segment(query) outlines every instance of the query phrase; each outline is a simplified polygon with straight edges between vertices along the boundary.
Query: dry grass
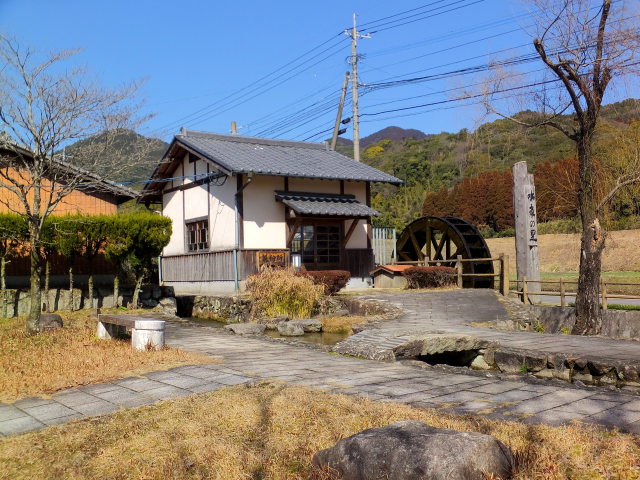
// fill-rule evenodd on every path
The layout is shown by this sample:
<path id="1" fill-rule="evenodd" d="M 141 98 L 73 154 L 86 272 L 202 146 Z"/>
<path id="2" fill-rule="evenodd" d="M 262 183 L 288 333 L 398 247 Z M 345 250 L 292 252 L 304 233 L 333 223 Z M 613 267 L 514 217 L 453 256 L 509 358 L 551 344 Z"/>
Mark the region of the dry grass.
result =
<path id="1" fill-rule="evenodd" d="M 206 356 L 188 353 L 172 348 L 155 351 L 140 352 L 132 349 L 128 340 L 99 340 L 96 336 L 96 323 L 88 318 L 87 312 L 62 313 L 65 328 L 30 336 L 25 333 L 23 318 L 0 320 L 0 401 L 10 401 L 36 394 L 46 394 L 77 385 L 106 381 L 125 376 L 187 364 L 209 363 L 216 360 Z"/>
<path id="2" fill-rule="evenodd" d="M 552 427 L 493 421 L 474 417 L 455 417 L 433 410 L 418 409 L 398 404 L 382 403 L 281 385 L 264 384 L 258 387 L 233 387 L 210 394 L 191 397 L 116 413 L 107 417 L 64 425 L 0 441 L 0 478 L 23 479 L 213 479 L 319 479 L 327 477 L 311 468 L 311 457 L 316 451 L 330 446 L 340 439 L 367 428 L 382 426 L 399 420 L 418 419 L 434 426 L 481 432 L 496 436 L 514 451 L 520 462 L 517 480 L 534 479 L 640 479 L 640 445 L 637 437 L 580 426 Z"/>
<path id="3" fill-rule="evenodd" d="M 640 230 L 624 230 L 608 232 L 607 244 L 603 254 L 603 278 L 608 284 L 619 283 L 626 283 L 634 285 L 611 285 L 606 288 L 609 293 L 640 295 Z M 551 282 L 557 282 L 561 276 L 566 281 L 577 282 L 580 248 L 580 234 L 549 234 L 539 236 L 540 263 L 542 279 Z M 493 257 L 503 253 L 510 256 L 510 275 L 513 281 L 516 277 L 515 245 L 513 236 L 505 238 L 495 238 L 486 240 Z M 544 283 L 541 287 L 545 290 L 559 290 L 559 285 L 552 283 Z M 577 287 L 573 284 L 566 287 L 568 291 L 575 292 Z"/>
<path id="4" fill-rule="evenodd" d="M 580 234 L 549 234 L 539 236 L 540 263 L 542 272 L 578 272 L 580 248 Z M 603 272 L 619 272 L 640 271 L 640 230 L 625 230 L 608 232 L 607 244 L 603 254 Z M 508 254 L 511 260 L 510 265 L 511 273 L 515 274 L 515 245 L 513 236 L 505 238 L 494 238 L 486 240 L 493 257 L 503 253 Z"/>
<path id="5" fill-rule="evenodd" d="M 324 291 L 324 285 L 315 285 L 311 278 L 298 275 L 291 269 L 267 269 L 258 274 L 249 276 L 246 283 L 246 289 L 250 294 L 255 303 L 254 307 L 256 311 L 268 317 L 274 317 L 282 315 L 286 315 L 294 319 L 309 318 L 318 302 Z"/>
<path id="6" fill-rule="evenodd" d="M 352 328 L 354 325 L 365 324 L 368 322 L 369 318 L 365 316 L 341 316 L 337 317 L 325 317 L 320 319 L 323 325 L 323 331 L 330 333 L 352 333 Z"/>

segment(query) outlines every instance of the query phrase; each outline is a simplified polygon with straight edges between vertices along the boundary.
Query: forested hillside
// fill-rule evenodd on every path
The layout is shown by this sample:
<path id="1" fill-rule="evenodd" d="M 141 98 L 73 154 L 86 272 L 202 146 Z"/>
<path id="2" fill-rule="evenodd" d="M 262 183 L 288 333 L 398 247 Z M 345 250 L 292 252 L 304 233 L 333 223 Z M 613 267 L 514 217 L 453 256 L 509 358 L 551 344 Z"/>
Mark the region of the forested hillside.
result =
<path id="1" fill-rule="evenodd" d="M 464 129 L 456 133 L 442 132 L 422 139 L 382 140 L 364 149 L 362 153 L 362 161 L 405 180 L 406 185 L 399 188 L 387 185 L 378 185 L 373 188 L 372 205 L 384 215 L 375 220 L 376 225 L 393 226 L 400 230 L 411 220 L 422 215 L 425 196 L 428 192 L 447 192 L 465 179 L 473 178 L 484 172 L 495 172 L 496 178 L 518 161 L 526 160 L 532 172 L 539 163 L 551 164 L 574 156 L 574 148 L 572 142 L 559 132 L 549 127 L 526 129 L 509 120 L 497 120 L 480 126 L 474 133 Z M 640 100 L 630 99 L 603 107 L 599 139 L 604 140 L 636 120 L 640 120 Z M 530 120 L 536 116 L 535 112 L 522 112 L 517 116 Z M 459 186 L 454 196 L 467 195 Z M 566 116 L 559 120 L 568 123 L 571 119 Z M 490 180 L 484 188 L 493 189 Z M 349 153 L 344 145 L 340 150 Z"/>

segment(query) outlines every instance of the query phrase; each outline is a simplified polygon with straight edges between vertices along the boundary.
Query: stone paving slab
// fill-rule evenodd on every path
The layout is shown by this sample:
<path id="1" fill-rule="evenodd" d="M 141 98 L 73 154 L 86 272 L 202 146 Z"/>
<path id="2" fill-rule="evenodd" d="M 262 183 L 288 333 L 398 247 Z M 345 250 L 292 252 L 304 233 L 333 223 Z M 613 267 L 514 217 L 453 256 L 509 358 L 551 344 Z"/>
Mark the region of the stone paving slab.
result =
<path id="1" fill-rule="evenodd" d="M 565 335 L 554 335 L 534 332 L 501 330 L 475 325 L 479 323 L 490 323 L 509 316 L 493 290 L 477 289 L 465 289 L 436 292 L 401 292 L 385 293 L 364 297 L 391 304 L 405 311 L 405 315 L 393 320 L 379 323 L 340 342 L 332 349 L 339 353 L 359 356 L 375 360 L 395 360 L 394 347 L 409 340 L 414 335 L 433 333 L 473 336 L 479 339 L 498 343 L 501 347 L 545 354 L 560 354 L 587 360 L 596 360 L 600 363 L 615 365 L 620 362 L 640 364 L 640 341 L 622 340 L 597 337 L 584 337 Z"/>
<path id="2" fill-rule="evenodd" d="M 575 421 L 598 424 L 640 434 L 640 396 L 631 392 L 593 387 L 579 387 L 559 382 L 532 382 L 517 378 L 502 379 L 489 375 L 485 376 L 427 370 L 400 362 L 379 362 L 330 354 L 305 347 L 277 342 L 267 339 L 234 336 L 212 328 L 191 325 L 167 324 L 167 344 L 186 350 L 214 355 L 223 359 L 223 363 L 181 367 L 103 383 L 72 388 L 56 393 L 50 398 L 31 397 L 11 404 L 0 404 L 0 435 L 13 435 L 76 419 L 107 414 L 127 408 L 150 404 L 158 401 L 214 391 L 226 386 L 271 379 L 338 393 L 355 395 L 381 401 L 401 402 L 424 408 L 438 408 L 445 412 L 481 414 L 488 417 L 555 425 Z M 458 314 L 464 309 L 459 305 L 444 310 Z M 486 315 L 495 315 L 495 310 L 479 308 Z M 433 315 L 440 321 L 444 315 Z"/>

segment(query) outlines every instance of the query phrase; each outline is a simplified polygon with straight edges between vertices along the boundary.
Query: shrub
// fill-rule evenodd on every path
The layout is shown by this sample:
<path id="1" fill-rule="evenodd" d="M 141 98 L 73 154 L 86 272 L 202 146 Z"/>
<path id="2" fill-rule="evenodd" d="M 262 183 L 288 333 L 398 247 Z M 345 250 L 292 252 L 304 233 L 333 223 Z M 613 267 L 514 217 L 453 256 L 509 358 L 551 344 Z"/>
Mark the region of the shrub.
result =
<path id="1" fill-rule="evenodd" d="M 307 277 L 311 279 L 315 285 L 323 285 L 325 295 L 333 295 L 336 293 L 346 285 L 350 279 L 350 274 L 348 271 L 340 270 L 321 270 L 319 271 L 310 271 L 300 272 L 299 275 Z"/>
<path id="2" fill-rule="evenodd" d="M 403 273 L 407 280 L 407 287 L 411 289 L 420 288 L 433 288 L 456 285 L 457 273 L 455 268 L 438 266 L 431 266 L 425 267 L 417 266 L 406 269 Z"/>
<path id="3" fill-rule="evenodd" d="M 259 312 L 269 316 L 286 315 L 291 318 L 307 318 L 311 316 L 312 312 L 323 292 L 323 287 L 314 284 L 311 278 L 298 275 L 291 269 L 266 269 L 260 273 L 249 276 L 246 282 L 246 288 L 254 300 L 254 308 Z"/>

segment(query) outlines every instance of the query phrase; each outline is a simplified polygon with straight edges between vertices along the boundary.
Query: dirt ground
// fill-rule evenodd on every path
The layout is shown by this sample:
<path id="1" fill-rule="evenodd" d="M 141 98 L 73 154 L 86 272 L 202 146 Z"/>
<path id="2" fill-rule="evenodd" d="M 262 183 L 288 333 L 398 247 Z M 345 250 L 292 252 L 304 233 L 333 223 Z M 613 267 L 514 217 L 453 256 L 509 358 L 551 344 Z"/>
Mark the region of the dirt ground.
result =
<path id="1" fill-rule="evenodd" d="M 546 273 L 561 272 L 578 272 L 580 245 L 580 234 L 549 234 L 539 236 L 541 271 Z M 640 230 L 609 231 L 603 258 L 603 272 L 623 272 L 640 271 Z M 493 257 L 503 253 L 509 255 L 511 273 L 515 275 L 515 244 L 513 236 L 504 238 L 495 238 L 486 240 Z"/>

